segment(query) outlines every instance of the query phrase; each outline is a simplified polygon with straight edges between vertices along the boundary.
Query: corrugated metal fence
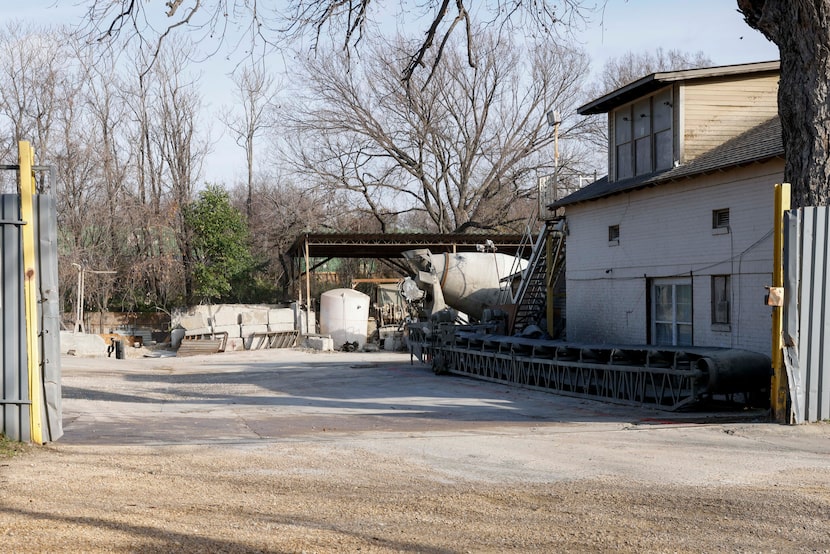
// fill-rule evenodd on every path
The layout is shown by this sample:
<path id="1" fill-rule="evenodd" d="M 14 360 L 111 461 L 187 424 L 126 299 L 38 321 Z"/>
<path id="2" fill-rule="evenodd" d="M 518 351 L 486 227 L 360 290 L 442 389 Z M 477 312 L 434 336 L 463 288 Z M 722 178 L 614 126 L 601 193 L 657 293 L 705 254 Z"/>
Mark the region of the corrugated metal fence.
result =
<path id="1" fill-rule="evenodd" d="M 20 199 L 18 195 L 0 195 L 0 267 L 2 274 L 0 289 L 0 349 L 2 353 L 2 380 L 0 386 L 0 430 L 9 439 L 27 442 L 31 440 L 30 396 L 28 386 L 28 365 L 26 342 L 26 326 L 23 291 L 24 276 L 21 232 Z M 42 396 L 45 400 L 41 411 L 43 441 L 53 441 L 62 436 L 61 379 L 59 338 L 60 334 L 60 320 L 57 263 L 57 233 L 55 200 L 50 196 L 36 195 L 34 199 L 38 290 L 38 340 L 40 351 Z"/>
<path id="2" fill-rule="evenodd" d="M 790 393 L 792 419 L 795 423 L 812 422 L 830 419 L 830 296 L 827 291 L 830 284 L 830 215 L 827 207 L 810 207 L 787 211 L 785 215 L 784 262 L 785 287 L 783 323 L 784 361 L 787 368 Z"/>

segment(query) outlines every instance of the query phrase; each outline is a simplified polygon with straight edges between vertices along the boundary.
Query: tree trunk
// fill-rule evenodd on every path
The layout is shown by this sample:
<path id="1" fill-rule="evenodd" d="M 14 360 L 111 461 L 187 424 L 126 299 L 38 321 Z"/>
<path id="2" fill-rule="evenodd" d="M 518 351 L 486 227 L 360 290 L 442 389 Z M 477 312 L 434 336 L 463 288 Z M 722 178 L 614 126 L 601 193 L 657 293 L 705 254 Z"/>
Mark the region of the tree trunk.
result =
<path id="1" fill-rule="evenodd" d="M 830 84 L 827 77 L 830 73 L 830 0 L 738 0 L 738 6 L 749 26 L 758 30 L 779 47 L 781 66 L 778 100 L 786 162 L 784 179 L 793 185 L 792 207 L 827 205 L 830 201 L 830 108 Z"/>

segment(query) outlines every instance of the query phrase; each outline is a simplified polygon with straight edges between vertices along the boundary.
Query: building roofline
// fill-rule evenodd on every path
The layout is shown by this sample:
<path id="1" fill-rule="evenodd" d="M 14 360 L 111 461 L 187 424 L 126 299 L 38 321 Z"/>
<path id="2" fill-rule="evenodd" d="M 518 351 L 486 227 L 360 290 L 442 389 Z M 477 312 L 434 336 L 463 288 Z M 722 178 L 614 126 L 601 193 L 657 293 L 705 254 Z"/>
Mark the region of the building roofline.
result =
<path id="1" fill-rule="evenodd" d="M 714 67 L 654 73 L 641 78 L 594 100 L 578 108 L 577 112 L 581 115 L 589 115 L 607 113 L 617 107 L 665 86 L 673 82 L 733 76 L 745 74 L 776 72 L 780 70 L 780 62 L 776 60 Z"/>
<path id="2" fill-rule="evenodd" d="M 718 173 L 731 168 L 741 167 L 774 159 L 784 159 L 784 154 L 779 117 L 776 116 L 717 147 L 682 165 L 648 174 L 611 182 L 606 176 L 567 196 L 548 205 L 548 209 L 556 209 L 632 191 L 710 174 Z"/>

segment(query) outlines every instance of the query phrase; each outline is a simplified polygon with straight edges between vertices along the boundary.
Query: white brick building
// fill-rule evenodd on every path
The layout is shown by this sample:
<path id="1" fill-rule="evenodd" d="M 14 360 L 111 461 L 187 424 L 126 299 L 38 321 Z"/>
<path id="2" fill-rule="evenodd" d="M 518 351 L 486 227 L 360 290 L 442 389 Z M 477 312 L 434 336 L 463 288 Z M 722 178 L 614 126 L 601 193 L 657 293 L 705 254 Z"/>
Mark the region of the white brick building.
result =
<path id="1" fill-rule="evenodd" d="M 609 126 L 609 175 L 552 204 L 551 208 L 565 208 L 568 232 L 566 243 L 566 336 L 571 342 L 625 344 L 669 344 L 742 348 L 767 354 L 770 350 L 771 311 L 764 303 L 765 286 L 771 284 L 772 263 L 773 187 L 783 179 L 783 151 L 776 105 L 778 62 L 764 63 L 652 74 L 579 108 L 581 114 L 608 113 Z"/>

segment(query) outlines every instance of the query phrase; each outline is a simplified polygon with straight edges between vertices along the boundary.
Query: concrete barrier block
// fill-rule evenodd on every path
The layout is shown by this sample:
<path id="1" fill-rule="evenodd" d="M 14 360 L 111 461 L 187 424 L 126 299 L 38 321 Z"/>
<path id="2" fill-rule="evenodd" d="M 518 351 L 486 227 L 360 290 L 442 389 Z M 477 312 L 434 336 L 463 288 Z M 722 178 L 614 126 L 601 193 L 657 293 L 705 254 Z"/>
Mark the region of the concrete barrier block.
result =
<path id="1" fill-rule="evenodd" d="M 301 335 L 309 335 L 317 333 L 317 329 L 315 311 L 307 312 L 303 310 L 298 310 L 295 315 L 295 329 L 299 331 Z"/>
<path id="2" fill-rule="evenodd" d="M 108 345 L 100 335 L 94 334 L 77 334 L 65 331 L 60 331 L 60 345 L 61 353 L 81 357 L 107 357 L 107 351 Z"/>
<path id="3" fill-rule="evenodd" d="M 196 314 L 192 315 L 184 314 L 179 317 L 178 321 L 178 325 L 187 330 L 208 327 L 208 318 L 203 314 Z"/>
<path id="4" fill-rule="evenodd" d="M 248 307 L 242 310 L 239 315 L 240 319 L 240 323 L 244 326 L 249 325 L 267 325 L 269 322 L 269 309 Z"/>
<path id="5" fill-rule="evenodd" d="M 186 328 L 184 335 L 187 336 L 205 335 L 210 334 L 214 331 L 209 327 L 205 326 L 206 327 L 194 328 Z"/>
<path id="6" fill-rule="evenodd" d="M 215 333 L 228 332 L 228 338 L 241 338 L 241 329 L 239 325 L 223 325 L 221 326 L 214 326 L 213 331 Z"/>
<path id="7" fill-rule="evenodd" d="M 240 309 L 238 305 L 219 305 L 217 306 L 212 306 L 210 312 L 210 317 L 213 328 L 235 325 L 238 325 L 240 321 Z"/>
<path id="8" fill-rule="evenodd" d="M 245 343 L 243 338 L 239 337 L 231 338 L 229 337 L 225 347 L 225 352 L 237 351 L 241 351 L 245 350 Z"/>
<path id="9" fill-rule="evenodd" d="M 315 350 L 326 351 L 333 351 L 334 347 L 332 338 L 327 336 L 307 336 L 305 339 L 305 343 L 307 347 Z"/>
<path id="10" fill-rule="evenodd" d="M 251 337 L 255 333 L 267 333 L 269 329 L 267 324 L 263 324 L 251 325 L 253 324 L 246 325 L 242 324 L 241 327 L 241 336 L 244 338 Z"/>
<path id="11" fill-rule="evenodd" d="M 295 320 L 294 311 L 290 308 L 278 308 L 268 310 L 268 325 L 276 325 L 287 324 L 292 326 L 292 330 Z"/>
<path id="12" fill-rule="evenodd" d="M 269 323 L 268 327 L 270 332 L 287 332 L 295 330 L 293 321 L 290 321 L 286 323 Z"/>

